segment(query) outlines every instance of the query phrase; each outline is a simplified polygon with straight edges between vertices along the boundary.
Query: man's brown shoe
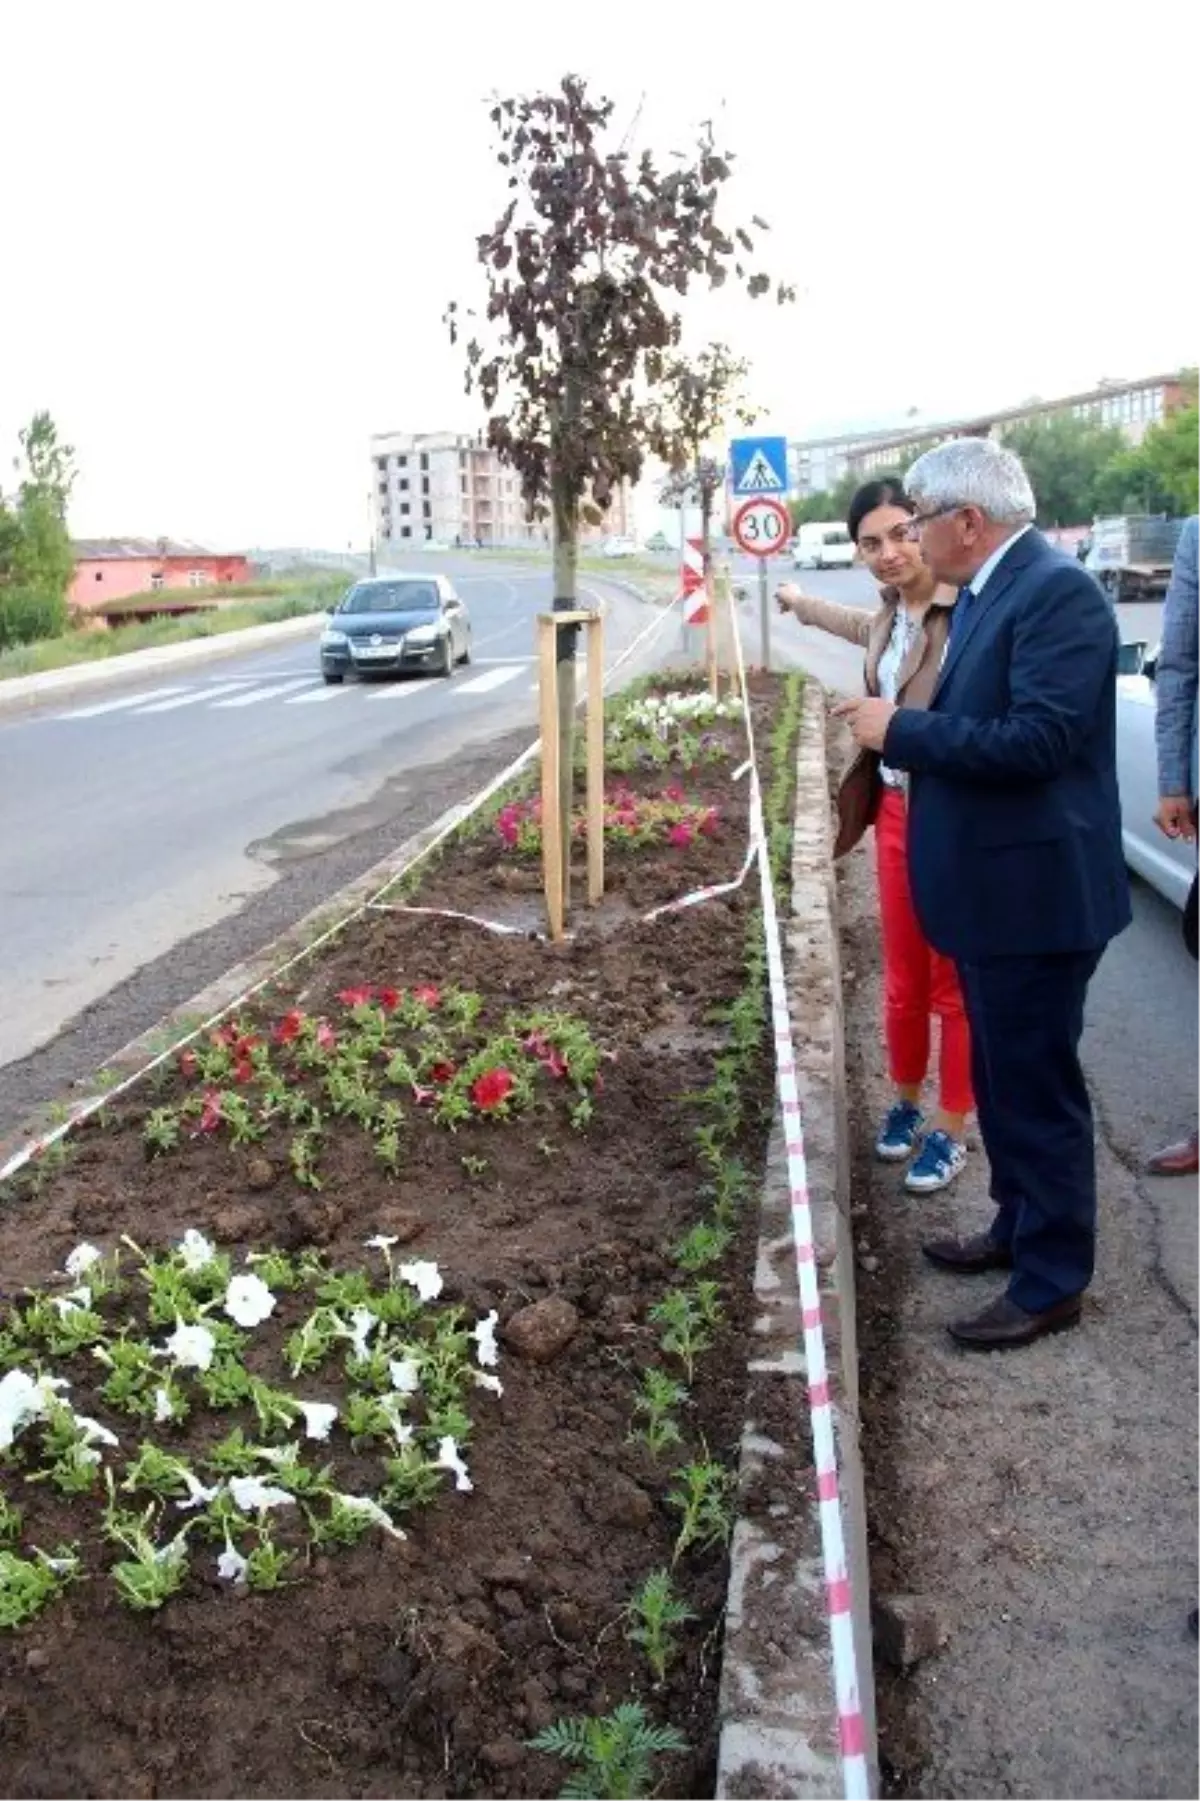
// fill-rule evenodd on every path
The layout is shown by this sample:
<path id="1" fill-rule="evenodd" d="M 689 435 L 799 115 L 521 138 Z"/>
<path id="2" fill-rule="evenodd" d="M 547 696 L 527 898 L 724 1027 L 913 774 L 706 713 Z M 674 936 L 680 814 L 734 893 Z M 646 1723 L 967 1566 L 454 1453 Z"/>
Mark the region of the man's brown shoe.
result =
<path id="1" fill-rule="evenodd" d="M 959 1345 L 967 1349 L 984 1351 L 1020 1348 L 1042 1336 L 1066 1330 L 1078 1324 L 1081 1316 L 1080 1297 L 1073 1297 L 1039 1313 L 1028 1313 L 1015 1304 L 1007 1295 L 1002 1295 L 979 1315 L 949 1323 L 948 1332 Z"/>
<path id="2" fill-rule="evenodd" d="M 948 1238 L 925 1242 L 922 1248 L 925 1257 L 938 1267 L 960 1274 L 984 1273 L 995 1270 L 1006 1270 L 1012 1267 L 1011 1251 L 997 1243 L 985 1232 L 963 1239 Z"/>
<path id="3" fill-rule="evenodd" d="M 1158 1176 L 1168 1176 L 1196 1174 L 1200 1168 L 1200 1135 L 1193 1133 L 1189 1138 L 1166 1147 L 1150 1159 L 1147 1167 L 1150 1174 Z"/>

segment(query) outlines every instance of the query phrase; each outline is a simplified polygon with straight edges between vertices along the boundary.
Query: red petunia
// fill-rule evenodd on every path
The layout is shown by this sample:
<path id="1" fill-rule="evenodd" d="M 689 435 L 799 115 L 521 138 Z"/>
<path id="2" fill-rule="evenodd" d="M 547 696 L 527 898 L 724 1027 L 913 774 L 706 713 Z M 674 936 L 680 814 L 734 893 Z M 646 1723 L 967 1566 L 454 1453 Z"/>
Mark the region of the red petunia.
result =
<path id="1" fill-rule="evenodd" d="M 678 783 L 673 783 L 664 790 L 664 798 L 675 804 L 682 804 L 685 799 L 684 791 Z"/>
<path id="2" fill-rule="evenodd" d="M 210 1034 L 210 1042 L 216 1046 L 229 1047 L 235 1043 L 239 1035 L 236 1026 L 231 1023 L 216 1030 Z"/>
<path id="3" fill-rule="evenodd" d="M 394 1011 L 399 1005 L 402 999 L 402 991 L 394 987 L 386 986 L 376 989 L 375 998 L 380 1008 L 386 1012 Z"/>
<path id="4" fill-rule="evenodd" d="M 432 1067 L 429 1073 L 432 1082 L 439 1085 L 444 1085 L 452 1081 L 456 1072 L 456 1067 L 453 1062 L 446 1060 L 439 1060 Z"/>
<path id="5" fill-rule="evenodd" d="M 179 1068 L 182 1075 L 189 1079 L 195 1076 L 198 1067 L 196 1053 L 191 1049 L 181 1052 L 179 1059 Z"/>
<path id="6" fill-rule="evenodd" d="M 693 841 L 693 828 L 689 822 L 681 821 L 670 827 L 667 836 L 668 843 L 674 847 L 685 848 L 691 845 Z"/>
<path id="7" fill-rule="evenodd" d="M 211 1133 L 218 1130 L 223 1117 L 220 1092 L 210 1088 L 203 1095 L 203 1106 L 199 1122 L 199 1130 L 203 1133 Z"/>
<path id="8" fill-rule="evenodd" d="M 504 1104 L 515 1085 L 515 1079 L 507 1068 L 499 1066 L 484 1072 L 472 1085 L 471 1096 L 474 1103 L 481 1112 L 495 1111 Z"/>
<path id="9" fill-rule="evenodd" d="M 292 1042 L 301 1034 L 305 1020 L 304 1013 L 300 1009 L 293 1009 L 284 1015 L 275 1028 L 273 1035 L 276 1043 L 282 1045 Z"/>
<path id="10" fill-rule="evenodd" d="M 325 1051 L 331 1051 L 336 1048 L 337 1040 L 337 1035 L 327 1021 L 321 1020 L 316 1028 L 315 1039 L 319 1048 Z"/>
<path id="11" fill-rule="evenodd" d="M 437 1094 L 435 1088 L 413 1084 L 412 1091 L 415 1102 L 419 1106 L 430 1106 L 437 1100 Z"/>
<path id="12" fill-rule="evenodd" d="M 368 985 L 346 988 L 338 993 L 337 999 L 349 1008 L 354 1008 L 367 1005 L 371 1002 L 374 992 L 373 988 Z"/>
<path id="13" fill-rule="evenodd" d="M 709 807 L 700 819 L 699 828 L 702 833 L 707 836 L 714 836 L 718 828 L 719 816 L 717 808 Z"/>
<path id="14" fill-rule="evenodd" d="M 569 1073 L 569 1064 L 567 1060 L 555 1047 L 551 1047 L 548 1053 L 541 1061 L 553 1077 L 561 1079 Z"/>
<path id="15" fill-rule="evenodd" d="M 438 987 L 431 985 L 425 985 L 414 988 L 412 992 L 412 998 L 419 1004 L 429 1009 L 435 1009 L 440 1005 L 441 995 Z"/>

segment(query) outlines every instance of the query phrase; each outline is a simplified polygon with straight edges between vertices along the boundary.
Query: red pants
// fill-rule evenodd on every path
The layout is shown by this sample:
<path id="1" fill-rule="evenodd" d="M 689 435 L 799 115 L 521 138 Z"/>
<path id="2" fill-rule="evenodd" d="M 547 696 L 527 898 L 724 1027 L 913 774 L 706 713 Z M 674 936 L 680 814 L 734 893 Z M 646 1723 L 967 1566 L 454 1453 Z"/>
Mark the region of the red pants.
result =
<path id="1" fill-rule="evenodd" d="M 970 1072 L 970 1036 L 955 964 L 932 949 L 922 934 L 913 906 L 908 878 L 906 801 L 901 791 L 885 786 L 875 827 L 885 986 L 885 1032 L 892 1081 L 899 1086 L 915 1086 L 924 1081 L 929 1064 L 932 1013 L 940 1017 L 939 1101 L 946 1113 L 965 1114 L 974 1106 Z"/>

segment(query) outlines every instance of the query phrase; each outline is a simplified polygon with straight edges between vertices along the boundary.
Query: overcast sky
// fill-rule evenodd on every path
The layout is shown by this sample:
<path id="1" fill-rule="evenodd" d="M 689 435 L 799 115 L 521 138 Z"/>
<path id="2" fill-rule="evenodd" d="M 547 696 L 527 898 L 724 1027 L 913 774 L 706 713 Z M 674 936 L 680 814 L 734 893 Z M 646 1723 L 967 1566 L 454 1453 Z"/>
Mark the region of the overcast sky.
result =
<path id="1" fill-rule="evenodd" d="M 575 70 L 610 95 L 639 148 L 687 148 L 695 122 L 710 117 L 738 160 L 728 216 L 770 219 L 769 266 L 800 289 L 795 308 L 724 299 L 691 307 L 693 342 L 719 332 L 753 360 L 755 393 L 774 427 L 794 437 L 919 412 L 930 419 L 1196 361 L 1194 34 L 1185 7 L 1145 0 L 1108 26 L 1102 8 L 1051 0 L 966 4 L 727 7 L 701 32 L 698 6 L 507 4 L 324 0 L 309 11 L 273 0 L 0 0 L 4 268 L 0 282 L 0 469 L 29 415 L 47 407 L 77 451 L 80 474 L 71 524 L 78 535 L 171 534 L 219 545 L 340 545 L 365 539 L 368 435 L 377 429 L 469 429 L 479 423 L 440 322 L 447 298 L 479 295 L 473 239 L 498 213 L 504 192 L 489 147 L 488 94 L 533 90 Z"/>

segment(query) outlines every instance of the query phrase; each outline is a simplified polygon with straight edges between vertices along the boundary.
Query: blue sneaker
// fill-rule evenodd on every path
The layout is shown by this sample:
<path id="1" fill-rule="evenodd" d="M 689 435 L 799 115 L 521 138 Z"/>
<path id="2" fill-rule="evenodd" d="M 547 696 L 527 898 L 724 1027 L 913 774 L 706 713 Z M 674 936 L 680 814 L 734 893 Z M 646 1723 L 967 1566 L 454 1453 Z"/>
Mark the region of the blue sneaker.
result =
<path id="1" fill-rule="evenodd" d="M 877 1157 L 884 1161 L 895 1162 L 907 1160 L 914 1152 L 924 1117 L 917 1106 L 906 1100 L 899 1100 L 892 1106 L 880 1131 L 875 1147 Z"/>
<path id="2" fill-rule="evenodd" d="M 919 1156 L 906 1175 L 904 1186 L 909 1192 L 923 1194 L 934 1192 L 949 1186 L 965 1166 L 967 1158 L 966 1146 L 941 1130 L 933 1130 L 926 1135 Z"/>

